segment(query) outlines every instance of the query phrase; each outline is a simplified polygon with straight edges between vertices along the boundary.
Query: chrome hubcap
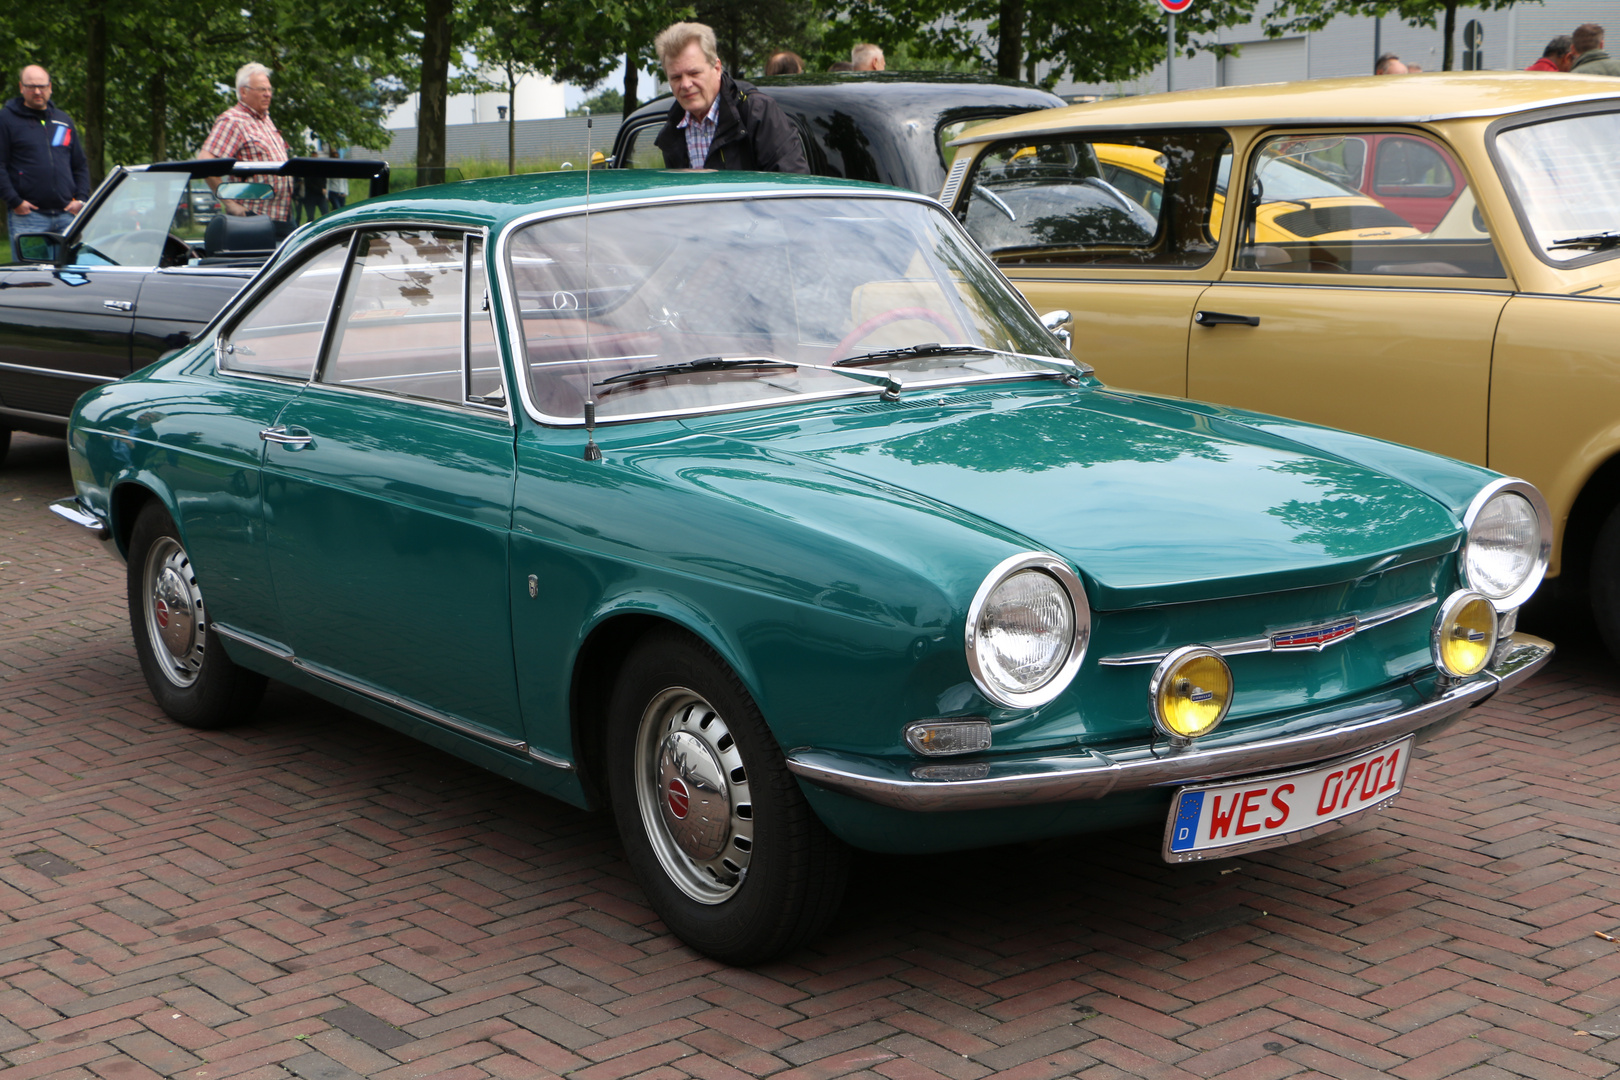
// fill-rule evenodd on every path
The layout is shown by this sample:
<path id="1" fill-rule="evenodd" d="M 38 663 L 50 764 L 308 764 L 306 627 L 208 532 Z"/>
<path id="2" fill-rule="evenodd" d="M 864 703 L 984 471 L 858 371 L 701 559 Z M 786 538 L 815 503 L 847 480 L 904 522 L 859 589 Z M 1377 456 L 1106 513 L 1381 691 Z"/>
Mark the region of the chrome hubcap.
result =
<path id="1" fill-rule="evenodd" d="M 206 632 L 202 601 L 189 560 L 183 548 L 172 538 L 162 537 L 151 546 L 145 565 L 145 605 L 148 636 L 153 644 L 153 654 L 166 678 L 177 686 L 188 687 L 194 683 L 202 663 Z"/>
<path id="2" fill-rule="evenodd" d="M 690 690 L 675 687 L 657 696 L 645 710 L 636 742 L 636 783 L 639 808 L 654 851 L 671 880 L 688 896 L 702 903 L 719 904 L 728 898 L 742 885 L 751 858 L 753 823 L 748 781 L 740 755 L 727 725 L 707 702 Z"/>

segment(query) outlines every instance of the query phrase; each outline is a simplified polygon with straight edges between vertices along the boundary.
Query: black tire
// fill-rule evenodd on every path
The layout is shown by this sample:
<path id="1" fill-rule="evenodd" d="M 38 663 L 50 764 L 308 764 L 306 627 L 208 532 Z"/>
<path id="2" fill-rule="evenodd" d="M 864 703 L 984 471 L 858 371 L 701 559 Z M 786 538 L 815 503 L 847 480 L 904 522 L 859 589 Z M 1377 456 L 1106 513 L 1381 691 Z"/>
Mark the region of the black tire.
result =
<path id="1" fill-rule="evenodd" d="M 185 726 L 202 729 L 220 728 L 245 721 L 252 715 L 265 689 L 266 677 L 236 666 L 211 634 L 207 611 L 192 567 L 176 526 L 160 504 L 151 502 L 140 511 L 131 536 L 127 572 L 128 604 L 132 634 L 142 671 L 155 700 L 168 716 Z"/>
<path id="2" fill-rule="evenodd" d="M 654 910 L 680 939 L 707 956 L 736 965 L 758 964 L 781 955 L 816 936 L 837 912 L 848 877 L 849 851 L 812 812 L 751 696 L 717 654 L 686 633 L 669 631 L 653 634 L 637 645 L 623 666 L 610 703 L 607 748 L 611 801 L 628 859 Z"/>
<path id="3" fill-rule="evenodd" d="M 1620 659 L 1620 505 L 1610 512 L 1599 531 L 1592 549 L 1589 571 L 1589 592 L 1592 614 L 1602 638 L 1611 656 Z"/>
<path id="4" fill-rule="evenodd" d="M 12 435 L 11 429 L 4 427 L 0 427 L 0 465 L 3 465 L 10 446 Z"/>

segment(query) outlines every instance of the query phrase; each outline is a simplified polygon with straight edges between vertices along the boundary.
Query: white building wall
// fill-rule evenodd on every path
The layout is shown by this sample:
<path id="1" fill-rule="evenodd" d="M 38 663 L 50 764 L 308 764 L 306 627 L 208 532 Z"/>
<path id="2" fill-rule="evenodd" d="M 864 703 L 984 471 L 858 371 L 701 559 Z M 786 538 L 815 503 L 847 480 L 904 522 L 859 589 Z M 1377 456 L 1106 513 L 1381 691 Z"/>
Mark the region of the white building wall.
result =
<path id="1" fill-rule="evenodd" d="M 515 89 L 516 119 L 521 121 L 565 116 L 564 86 L 544 77 L 524 76 L 519 80 Z M 472 123 L 493 122 L 500 119 L 499 109 L 508 105 L 508 96 L 503 90 L 476 94 L 452 94 L 447 103 L 447 125 Z M 416 127 L 418 95 L 414 93 L 391 113 L 385 122 L 385 127 L 392 129 Z M 486 73 L 487 78 L 500 79 L 497 73 Z"/>

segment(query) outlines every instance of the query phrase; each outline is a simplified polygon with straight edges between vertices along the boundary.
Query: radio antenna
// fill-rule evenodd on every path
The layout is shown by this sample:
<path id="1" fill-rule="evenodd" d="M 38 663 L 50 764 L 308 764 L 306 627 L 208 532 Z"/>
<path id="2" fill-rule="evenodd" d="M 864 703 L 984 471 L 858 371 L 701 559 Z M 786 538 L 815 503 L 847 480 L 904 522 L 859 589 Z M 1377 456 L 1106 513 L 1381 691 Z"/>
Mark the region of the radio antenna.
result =
<path id="1" fill-rule="evenodd" d="M 594 170 L 592 140 L 593 122 L 592 109 L 584 105 L 583 110 L 586 120 L 586 164 L 584 230 L 585 234 L 584 329 L 584 358 L 587 372 L 592 359 L 589 342 L 591 323 L 591 282 L 590 199 L 591 174 Z M 594 441 L 596 403 L 594 399 L 594 387 L 588 384 L 584 412 L 587 441 L 582 457 L 587 461 L 600 461 L 602 456 L 601 450 Z"/>

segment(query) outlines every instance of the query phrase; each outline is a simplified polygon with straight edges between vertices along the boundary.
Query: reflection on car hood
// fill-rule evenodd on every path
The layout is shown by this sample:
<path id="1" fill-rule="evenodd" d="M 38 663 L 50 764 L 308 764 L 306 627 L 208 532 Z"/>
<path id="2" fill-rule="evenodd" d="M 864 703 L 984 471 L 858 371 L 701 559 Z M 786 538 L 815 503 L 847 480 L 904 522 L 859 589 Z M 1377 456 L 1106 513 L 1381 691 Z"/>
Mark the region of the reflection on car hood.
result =
<path id="1" fill-rule="evenodd" d="M 1432 558 L 1457 547 L 1461 527 L 1446 508 L 1392 477 L 1219 418 L 1191 413 L 1168 403 L 1103 391 L 1042 394 L 1014 390 L 908 401 L 863 412 L 768 429 L 772 448 L 922 495 L 997 524 L 1073 561 L 1095 585 L 1094 602 L 1103 609 L 1193 600 L 1346 581 L 1411 560 Z M 750 438 L 740 424 L 731 437 Z"/>

